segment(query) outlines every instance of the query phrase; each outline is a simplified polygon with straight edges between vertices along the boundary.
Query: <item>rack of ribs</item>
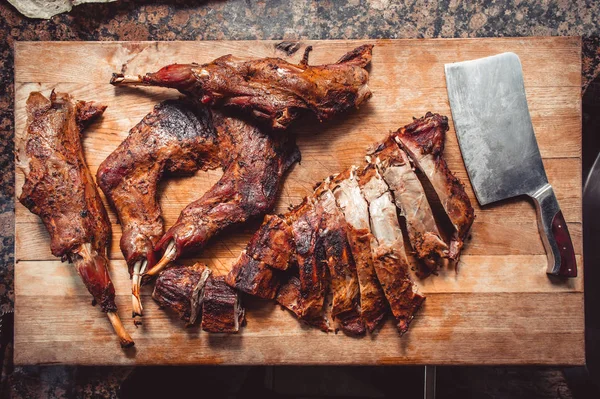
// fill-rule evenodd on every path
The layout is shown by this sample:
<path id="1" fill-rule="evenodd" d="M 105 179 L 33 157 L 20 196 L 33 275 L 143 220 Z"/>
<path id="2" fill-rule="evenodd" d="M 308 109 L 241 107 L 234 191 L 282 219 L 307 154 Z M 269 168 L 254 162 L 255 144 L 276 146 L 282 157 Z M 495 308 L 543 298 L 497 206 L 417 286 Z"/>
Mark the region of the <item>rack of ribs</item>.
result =
<path id="1" fill-rule="evenodd" d="M 400 129 L 393 134 L 398 144 L 409 154 L 415 165 L 426 177 L 430 182 L 439 199 L 455 230 L 450 241 L 449 258 L 457 260 L 466 237 L 474 220 L 474 210 L 461 182 L 450 171 L 445 160 L 442 156 L 445 142 L 445 135 L 449 128 L 447 118 L 438 114 L 427 113 L 424 117 L 417 119 L 412 123 Z"/>
<path id="2" fill-rule="evenodd" d="M 27 120 L 24 136 L 17 143 L 17 163 L 25 176 L 25 181 L 19 201 L 33 213 L 41 218 L 50 236 L 52 255 L 73 263 L 79 275 L 96 302 L 107 315 L 123 347 L 133 346 L 134 342 L 125 330 L 118 316 L 115 301 L 115 291 L 108 272 L 107 248 L 111 233 L 111 228 L 107 214 L 89 169 L 85 161 L 81 141 L 82 130 L 85 125 L 103 113 L 106 107 L 93 102 L 76 101 L 68 93 L 57 93 L 53 91 L 49 99 L 38 92 L 31 92 L 26 104 Z"/>
<path id="3" fill-rule="evenodd" d="M 223 56 L 207 64 L 175 64 L 164 67 L 156 72 L 143 75 L 132 75 L 114 74 L 110 82 L 114 85 L 139 85 L 167 87 L 175 89 L 206 104 L 236 108 L 246 111 L 256 118 L 266 122 L 272 127 L 282 129 L 287 127 L 302 114 L 312 114 L 322 121 L 348 110 L 357 107 L 372 95 L 367 83 L 369 75 L 365 68 L 371 62 L 373 45 L 363 45 L 347 53 L 337 63 L 317 66 L 308 66 L 308 55 L 312 48 L 307 47 L 302 61 L 298 64 L 293 64 L 279 58 L 266 58 L 243 61 L 231 55 Z"/>
<path id="4" fill-rule="evenodd" d="M 97 173 L 97 181 L 112 206 L 116 209 L 123 233 L 120 242 L 120 246 L 126 261 L 132 281 L 132 293 L 133 315 L 136 324 L 141 324 L 142 308 L 140 296 L 141 275 L 157 261 L 154 248 L 164 233 L 164 224 L 157 196 L 157 184 L 165 173 L 192 173 L 199 169 L 214 169 L 220 165 L 218 140 L 212 124 L 212 116 L 209 110 L 188 101 L 176 100 L 168 100 L 159 104 L 134 127 L 130 131 L 128 136 L 119 146 L 100 166 Z"/>
<path id="5" fill-rule="evenodd" d="M 264 214 L 273 208 L 284 173 L 301 158 L 293 137 L 286 135 L 271 135 L 242 119 L 224 115 L 217 111 L 213 111 L 213 123 L 217 133 L 220 158 L 225 172 L 218 182 L 198 200 L 191 203 L 183 209 L 177 221 L 163 236 L 156 245 L 155 250 L 164 250 L 163 258 L 153 267 L 146 271 L 146 276 L 155 276 L 168 264 L 183 255 L 200 251 L 211 238 L 228 227 Z"/>

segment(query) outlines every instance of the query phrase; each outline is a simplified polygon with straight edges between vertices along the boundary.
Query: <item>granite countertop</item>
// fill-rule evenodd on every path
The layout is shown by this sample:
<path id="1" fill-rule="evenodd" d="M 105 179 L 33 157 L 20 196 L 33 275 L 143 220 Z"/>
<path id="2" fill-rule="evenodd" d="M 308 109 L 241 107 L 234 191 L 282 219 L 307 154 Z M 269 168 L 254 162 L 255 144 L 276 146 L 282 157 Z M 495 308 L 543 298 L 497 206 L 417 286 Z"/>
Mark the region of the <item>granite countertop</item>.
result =
<path id="1" fill-rule="evenodd" d="M 431 1 L 349 0 L 311 0 L 234 0 L 230 1 L 164 0 L 155 4 L 142 0 L 125 0 L 107 4 L 88 4 L 75 7 L 71 13 L 56 16 L 49 20 L 29 20 L 4 1 L 0 5 L 0 139 L 0 311 L 13 309 L 14 229 L 14 168 L 13 149 L 14 127 L 13 47 L 16 40 L 162 40 L 279 39 L 289 40 L 310 39 L 411 38 L 524 36 L 570 35 L 583 37 L 583 91 L 600 71 L 600 2 L 593 0 L 568 1 L 528 0 Z M 16 368 L 10 375 L 4 393 L 11 391 L 11 397 L 28 397 L 115 396 L 120 383 L 132 369 L 98 368 L 79 370 L 67 367 L 41 368 Z M 548 392 L 558 392 L 564 397 L 571 396 L 566 387 L 557 382 Z M 2 379 L 13 369 L 8 361 Z"/>

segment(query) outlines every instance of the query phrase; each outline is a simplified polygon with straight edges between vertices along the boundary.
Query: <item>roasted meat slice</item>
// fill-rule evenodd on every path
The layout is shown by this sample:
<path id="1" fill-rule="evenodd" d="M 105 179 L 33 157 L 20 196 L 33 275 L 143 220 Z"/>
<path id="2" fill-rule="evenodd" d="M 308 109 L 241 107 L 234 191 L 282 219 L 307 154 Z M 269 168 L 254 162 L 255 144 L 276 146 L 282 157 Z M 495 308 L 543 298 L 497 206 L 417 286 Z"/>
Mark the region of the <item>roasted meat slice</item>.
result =
<path id="1" fill-rule="evenodd" d="M 303 112 L 313 113 L 320 120 L 324 120 L 349 109 L 355 108 L 372 95 L 367 84 L 369 75 L 365 68 L 370 63 L 372 54 L 372 45 L 363 45 L 346 54 L 335 64 L 316 66 L 308 66 L 308 53 L 311 48 L 307 48 L 302 63 L 295 65 L 279 58 L 267 58 L 244 61 L 230 55 L 223 56 L 207 64 L 175 64 L 167 66 L 154 73 L 135 76 L 126 76 L 114 73 L 110 84 L 117 85 L 144 85 L 170 87 L 200 100 L 203 104 L 215 104 L 249 111 L 258 119 L 267 121 L 273 128 L 285 128 Z"/>
<path id="2" fill-rule="evenodd" d="M 409 265 L 405 248 L 403 235 L 398 221 L 397 210 L 388 187 L 374 164 L 370 163 L 359 173 L 359 179 L 361 190 L 369 205 L 370 224 L 373 237 L 371 244 L 375 270 L 396 321 L 398 330 L 402 334 L 406 332 L 415 313 L 419 309 L 425 298 L 416 292 L 417 288 L 410 278 L 408 271 Z"/>
<path id="3" fill-rule="evenodd" d="M 238 333 L 240 326 L 244 323 L 245 312 L 237 292 L 225 283 L 225 276 L 219 276 L 217 277 L 209 277 L 204 290 L 201 327 L 204 331 L 218 333 Z"/>
<path id="4" fill-rule="evenodd" d="M 300 281 L 297 277 L 291 276 L 288 280 L 284 285 L 282 285 L 277 294 L 276 299 L 277 303 L 286 308 L 296 315 L 300 319 L 302 315 L 302 308 L 300 304 L 301 292 L 301 285 Z"/>
<path id="5" fill-rule="evenodd" d="M 393 194 L 396 206 L 400 208 L 402 214 L 406 219 L 408 233 L 410 242 L 418 257 L 433 271 L 440 266 L 442 259 L 448 257 L 448 247 L 441 237 L 423 187 L 413 169 L 405 152 L 399 148 L 391 135 L 381 144 L 377 148 L 373 156 L 383 177 Z"/>
<path id="6" fill-rule="evenodd" d="M 295 261 L 298 267 L 300 284 L 300 300 L 301 318 L 308 323 L 317 326 L 324 331 L 330 330 L 324 312 L 324 306 L 328 283 L 324 249 L 319 232 L 322 216 L 309 199 L 305 199 L 301 204 L 292 211 L 290 215 L 292 232 L 296 248 L 295 255 Z"/>
<path id="7" fill-rule="evenodd" d="M 205 285 L 211 274 L 211 270 L 201 263 L 197 263 L 191 266 L 180 266 L 168 268 L 161 273 L 157 279 L 152 296 L 155 301 L 163 308 L 170 308 L 178 314 L 180 318 L 190 325 L 195 323 L 200 312 L 202 305 Z"/>
<path id="8" fill-rule="evenodd" d="M 182 255 L 200 251 L 213 236 L 233 225 L 264 214 L 273 207 L 284 174 L 288 168 L 300 158 L 299 151 L 292 137 L 285 135 L 270 135 L 240 119 L 213 112 L 213 122 L 219 138 L 220 154 L 225 170 L 220 180 L 198 200 L 191 203 L 182 211 L 176 223 L 166 232 L 157 245 L 157 249 L 165 249 L 163 257 L 155 266 L 145 273 L 150 276 L 155 275 L 170 262 Z"/>
<path id="9" fill-rule="evenodd" d="M 430 182 L 438 197 L 455 230 L 450 242 L 449 257 L 457 260 L 465 239 L 474 220 L 474 210 L 462 184 L 452 173 L 449 169 L 443 155 L 446 133 L 449 129 L 447 117 L 428 112 L 425 116 L 402 128 L 393 134 L 399 144 L 410 156 L 416 167 L 420 169 Z"/>
<path id="10" fill-rule="evenodd" d="M 331 281 L 331 288 L 333 293 L 331 314 L 332 318 L 337 319 L 342 330 L 348 334 L 357 335 L 364 334 L 366 330 L 360 314 L 360 293 L 356 268 L 348 239 L 349 228 L 342 212 L 337 206 L 333 193 L 328 188 L 324 187 L 315 193 L 315 206 L 323 217 L 319 232 L 325 252 L 326 261 Z"/>
<path id="11" fill-rule="evenodd" d="M 132 346 L 134 342 L 125 330 L 116 312 L 115 291 L 108 272 L 107 248 L 111 233 L 111 228 L 106 211 L 84 157 L 81 141 L 81 132 L 85 124 L 103 113 L 106 107 L 93 102 L 75 101 L 68 93 L 57 93 L 53 91 L 49 99 L 38 92 L 31 92 L 26 104 L 27 122 L 23 137 L 17 141 L 17 161 L 25 176 L 25 181 L 19 201 L 33 213 L 41 218 L 51 238 L 51 250 L 53 255 L 73 263 L 87 288 L 101 308 L 106 313 L 118 336 L 122 347 Z"/>
<path id="12" fill-rule="evenodd" d="M 226 283 L 237 290 L 262 298 L 269 299 L 274 299 L 281 283 L 280 279 L 281 277 L 280 272 L 271 268 L 264 262 L 255 259 L 247 255 L 246 251 L 243 251 L 225 278 Z"/>
<path id="13" fill-rule="evenodd" d="M 331 189 L 336 199 L 337 204 L 343 212 L 348 225 L 348 237 L 357 271 L 360 293 L 361 316 L 369 332 L 373 331 L 382 320 L 386 313 L 387 309 L 383 292 L 375 272 L 371 250 L 372 235 L 370 230 L 368 206 L 360 191 L 356 174 L 356 167 L 352 167 L 343 173 L 334 177 L 331 182 Z"/>
<path id="14" fill-rule="evenodd" d="M 286 219 L 277 215 L 267 215 L 258 231 L 253 236 L 247 246 L 246 253 L 255 260 L 259 260 L 273 268 L 283 270 L 287 270 L 290 264 L 290 260 L 295 250 L 295 245 L 291 228 Z"/>
<path id="15" fill-rule="evenodd" d="M 191 173 L 199 169 L 214 169 L 220 165 L 217 136 L 212 124 L 212 117 L 209 110 L 184 100 L 168 100 L 155 106 L 152 112 L 145 116 L 141 122 L 131 129 L 128 136 L 119 146 L 100 166 L 97 173 L 98 183 L 109 201 L 117 211 L 123 232 L 120 242 L 120 246 L 126 260 L 132 280 L 133 317 L 142 316 L 142 306 L 139 294 L 141 280 L 140 275 L 156 263 L 154 248 L 164 232 L 164 225 L 157 196 L 157 184 L 165 172 Z"/>

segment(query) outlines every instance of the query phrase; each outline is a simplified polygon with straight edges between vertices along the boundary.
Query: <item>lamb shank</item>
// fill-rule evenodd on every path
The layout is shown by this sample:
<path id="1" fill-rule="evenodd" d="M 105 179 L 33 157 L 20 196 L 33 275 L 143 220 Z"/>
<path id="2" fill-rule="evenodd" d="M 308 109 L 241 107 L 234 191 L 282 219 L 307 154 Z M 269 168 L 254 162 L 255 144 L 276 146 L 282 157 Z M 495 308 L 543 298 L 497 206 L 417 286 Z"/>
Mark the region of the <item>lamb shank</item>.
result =
<path id="1" fill-rule="evenodd" d="M 119 338 L 122 347 L 133 346 L 134 342 L 125 330 L 118 316 L 115 301 L 115 291 L 108 272 L 107 246 L 112 232 L 108 217 L 93 179 L 85 161 L 81 141 L 81 132 L 85 125 L 102 114 L 107 107 L 93 102 L 76 101 L 68 93 L 57 93 L 53 91 L 49 99 L 38 92 L 31 92 L 26 104 L 27 122 L 24 135 L 17 143 L 17 163 L 25 175 L 25 181 L 19 201 L 33 213 L 41 218 L 50 235 L 52 255 L 73 263 L 82 280 L 95 301 L 106 314 Z"/>
<path id="2" fill-rule="evenodd" d="M 173 88 L 206 104 L 231 107 L 247 111 L 259 120 L 265 121 L 274 128 L 285 129 L 303 113 L 312 113 L 321 121 L 356 107 L 372 96 L 367 83 L 369 75 L 365 68 L 370 63 L 372 55 L 372 45 L 363 45 L 344 55 L 337 63 L 318 66 L 308 66 L 308 57 L 311 47 L 307 48 L 303 59 L 300 64 L 292 64 L 280 58 L 267 58 L 244 61 L 230 55 L 223 56 L 207 64 L 175 64 L 164 67 L 157 72 L 134 76 L 114 74 L 110 82 L 114 85 L 135 85 L 158 86 Z"/>

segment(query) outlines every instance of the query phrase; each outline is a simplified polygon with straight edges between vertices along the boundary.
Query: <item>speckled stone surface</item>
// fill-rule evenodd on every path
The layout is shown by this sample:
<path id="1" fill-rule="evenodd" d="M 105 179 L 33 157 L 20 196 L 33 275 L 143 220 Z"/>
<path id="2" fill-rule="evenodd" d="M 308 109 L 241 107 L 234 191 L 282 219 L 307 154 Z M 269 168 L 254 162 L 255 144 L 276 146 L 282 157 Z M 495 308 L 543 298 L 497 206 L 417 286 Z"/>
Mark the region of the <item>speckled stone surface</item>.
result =
<path id="1" fill-rule="evenodd" d="M 0 3 L 0 286 L 0 310 L 13 309 L 14 234 L 13 85 L 13 45 L 16 40 L 208 40 L 231 39 L 284 39 L 405 38 L 575 35 L 583 37 L 583 90 L 600 71 L 600 2 L 593 0 L 507 0 L 449 1 L 331 0 L 320 1 L 250 0 L 217 1 L 179 0 L 152 2 L 148 0 L 127 0 L 109 4 L 77 6 L 72 13 L 55 16 L 50 21 L 28 20 L 5 2 Z M 124 369 L 107 369 L 39 368 L 18 368 L 10 377 L 8 391 L 11 397 L 116 397 L 118 384 L 129 372 Z"/>

